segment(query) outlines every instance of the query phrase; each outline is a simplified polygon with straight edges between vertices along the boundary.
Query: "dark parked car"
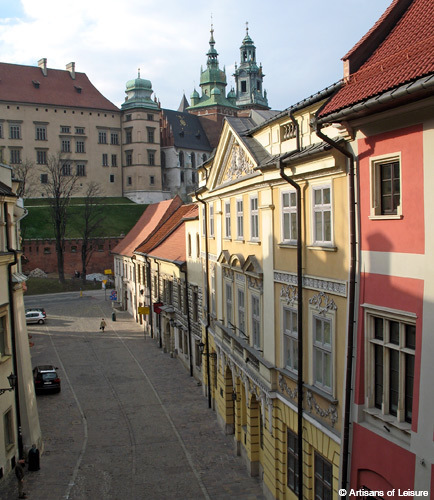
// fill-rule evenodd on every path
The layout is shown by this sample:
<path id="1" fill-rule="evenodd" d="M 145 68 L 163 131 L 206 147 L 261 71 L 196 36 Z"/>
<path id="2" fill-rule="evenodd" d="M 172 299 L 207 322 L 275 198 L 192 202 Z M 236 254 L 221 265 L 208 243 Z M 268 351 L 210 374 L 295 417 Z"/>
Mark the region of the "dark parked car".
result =
<path id="1" fill-rule="evenodd" d="M 35 389 L 36 393 L 40 392 L 51 391 L 56 392 L 60 392 L 61 388 L 61 382 L 56 370 L 58 368 L 51 365 L 42 365 L 34 368 L 33 373 Z"/>

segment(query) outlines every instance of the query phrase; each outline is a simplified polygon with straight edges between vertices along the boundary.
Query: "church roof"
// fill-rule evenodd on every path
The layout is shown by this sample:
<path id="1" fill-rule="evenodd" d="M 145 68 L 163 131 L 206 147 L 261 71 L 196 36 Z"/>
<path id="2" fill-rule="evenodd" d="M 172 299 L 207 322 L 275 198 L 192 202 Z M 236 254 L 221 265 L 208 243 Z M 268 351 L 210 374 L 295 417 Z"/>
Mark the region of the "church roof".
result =
<path id="1" fill-rule="evenodd" d="M 70 71 L 47 68 L 47 76 L 44 76 L 40 67 L 28 66 L 5 63 L 0 63 L 0 101 L 17 102 L 34 104 L 97 109 L 112 111 L 119 111 L 119 108 L 112 103 L 99 92 L 90 81 L 85 73 L 75 72 L 75 80 L 71 76 Z"/>
<path id="2" fill-rule="evenodd" d="M 178 109 L 179 112 L 184 112 L 189 106 L 190 105 L 185 95 L 184 93 L 179 106 Z"/>
<path id="3" fill-rule="evenodd" d="M 163 119 L 166 119 L 170 126 L 173 134 L 174 144 L 175 147 L 179 147 L 196 150 L 211 151 L 212 149 L 198 116 L 189 113 L 165 109 L 163 109 Z"/>

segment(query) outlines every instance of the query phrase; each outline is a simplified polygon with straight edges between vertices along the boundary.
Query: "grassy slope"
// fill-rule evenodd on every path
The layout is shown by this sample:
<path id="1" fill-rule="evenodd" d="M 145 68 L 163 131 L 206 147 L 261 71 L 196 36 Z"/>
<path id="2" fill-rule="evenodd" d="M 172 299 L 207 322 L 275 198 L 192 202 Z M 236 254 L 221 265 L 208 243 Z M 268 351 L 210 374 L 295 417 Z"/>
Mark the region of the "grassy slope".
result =
<path id="1" fill-rule="evenodd" d="M 112 236 L 116 237 L 122 234 L 127 234 L 137 221 L 148 205 L 138 205 L 125 198 L 102 198 L 103 210 L 103 221 L 98 231 L 94 236 Z M 40 238 L 52 238 L 54 237 L 48 201 L 44 199 L 40 200 L 26 200 L 25 205 L 29 213 L 21 222 L 22 235 L 25 239 Z M 79 228 L 83 210 L 83 199 L 73 199 L 69 212 L 70 221 L 67 228 L 66 238 L 77 238 L 81 236 Z"/>

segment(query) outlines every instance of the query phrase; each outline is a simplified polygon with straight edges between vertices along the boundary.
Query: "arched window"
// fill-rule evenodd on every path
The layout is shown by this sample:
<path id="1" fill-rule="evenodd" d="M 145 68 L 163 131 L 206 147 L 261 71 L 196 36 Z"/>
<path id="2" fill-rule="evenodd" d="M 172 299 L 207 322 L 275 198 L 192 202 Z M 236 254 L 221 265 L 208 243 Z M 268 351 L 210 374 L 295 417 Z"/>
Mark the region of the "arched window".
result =
<path id="1" fill-rule="evenodd" d="M 196 167 L 196 159 L 195 154 L 193 151 L 190 156 L 191 160 L 191 166 L 194 170 Z"/>
<path id="2" fill-rule="evenodd" d="M 183 151 L 180 151 L 179 154 L 179 163 L 180 167 L 184 167 L 184 155 Z"/>

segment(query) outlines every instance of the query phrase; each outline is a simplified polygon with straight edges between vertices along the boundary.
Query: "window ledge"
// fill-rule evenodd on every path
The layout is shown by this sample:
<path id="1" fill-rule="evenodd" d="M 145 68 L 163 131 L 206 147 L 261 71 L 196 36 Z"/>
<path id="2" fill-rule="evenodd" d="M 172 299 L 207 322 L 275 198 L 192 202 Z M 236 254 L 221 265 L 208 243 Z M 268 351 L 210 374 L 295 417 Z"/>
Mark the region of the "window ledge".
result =
<path id="1" fill-rule="evenodd" d="M 374 408 L 367 408 L 363 411 L 369 415 L 376 419 L 380 420 L 386 424 L 399 430 L 407 434 L 411 434 L 411 424 L 407 422 L 398 422 L 394 416 L 387 414 L 383 414 L 380 409 Z"/>
<path id="2" fill-rule="evenodd" d="M 297 243 L 295 242 L 293 243 L 282 242 L 278 243 L 278 246 L 282 248 L 289 248 L 296 249 L 297 247 Z"/>
<path id="3" fill-rule="evenodd" d="M 12 356 L 10 355 L 4 354 L 6 355 L 0 355 L 0 364 L 2 364 L 6 362 L 12 358 Z"/>
<path id="4" fill-rule="evenodd" d="M 246 243 L 253 245 L 261 245 L 261 242 L 258 240 L 250 240 Z"/>
<path id="5" fill-rule="evenodd" d="M 245 242 L 244 238 L 236 238 L 235 241 L 238 242 L 243 243 Z"/>
<path id="6" fill-rule="evenodd" d="M 335 252 L 339 249 L 335 246 L 328 245 L 330 246 L 322 245 L 309 245 L 306 247 L 310 250 L 313 250 L 318 251 L 318 250 L 331 252 Z"/>
<path id="7" fill-rule="evenodd" d="M 232 241 L 232 237 L 223 237 L 223 240 L 228 241 Z"/>
<path id="8" fill-rule="evenodd" d="M 338 404 L 338 400 L 331 394 L 322 389 L 321 389 L 316 386 L 311 385 L 304 383 L 304 387 L 308 389 L 312 392 L 326 400 L 331 404 L 333 405 L 337 405 Z"/>
<path id="9" fill-rule="evenodd" d="M 399 220 L 403 219 L 403 215 L 370 215 L 369 218 L 371 220 Z"/>

